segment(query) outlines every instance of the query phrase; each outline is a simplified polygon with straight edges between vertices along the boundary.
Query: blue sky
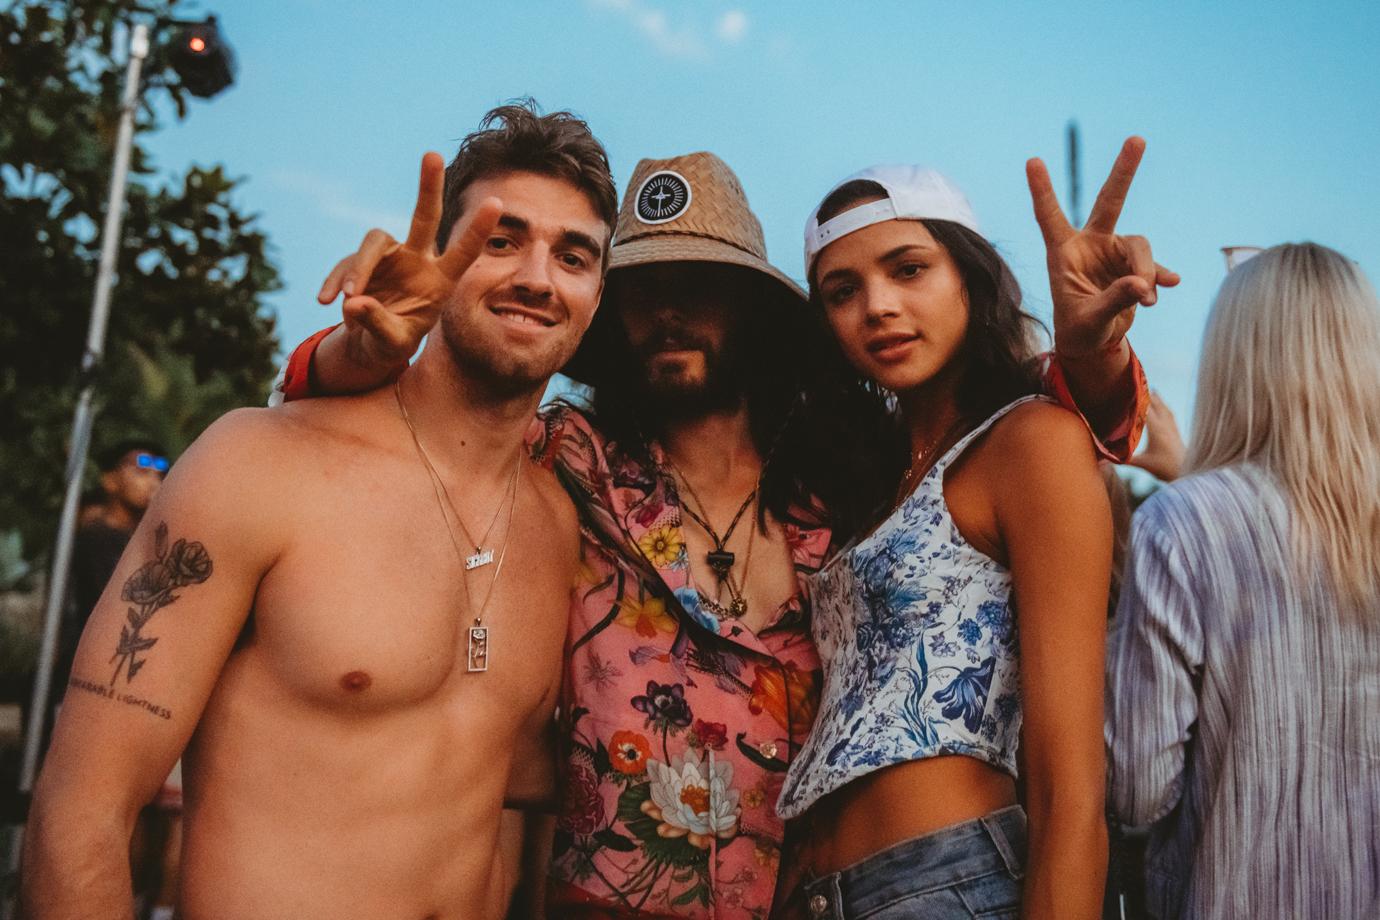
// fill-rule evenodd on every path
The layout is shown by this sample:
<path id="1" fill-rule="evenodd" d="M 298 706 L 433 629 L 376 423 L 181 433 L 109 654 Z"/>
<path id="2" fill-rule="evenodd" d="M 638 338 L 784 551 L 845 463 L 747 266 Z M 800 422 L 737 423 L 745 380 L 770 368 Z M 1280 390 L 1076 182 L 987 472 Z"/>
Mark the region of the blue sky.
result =
<path id="1" fill-rule="evenodd" d="M 802 222 L 823 192 L 844 175 L 876 162 L 917 162 L 939 168 L 966 189 L 985 232 L 1012 262 L 1034 312 L 1049 316 L 1042 244 L 1030 208 L 1022 167 L 1027 156 L 1044 156 L 1065 194 L 1065 126 L 1071 117 L 1081 124 L 1085 212 L 1125 135 L 1140 133 L 1150 145 L 1118 229 L 1148 236 L 1160 261 L 1183 274 L 1184 283 L 1139 316 L 1131 336 L 1152 380 L 1187 428 L 1202 321 L 1225 271 L 1220 246 L 1311 239 L 1337 247 L 1376 278 L 1380 265 L 1380 71 L 1373 62 L 1380 31 L 1380 3 L 1210 3 L 758 3 L 724 0 L 530 0 L 500 4 L 437 2 L 386 4 L 353 0 L 240 0 L 192 8 L 216 13 L 240 60 L 238 85 L 150 139 L 159 168 L 177 174 L 189 163 L 222 163 L 246 180 L 238 201 L 259 214 L 274 243 L 287 287 L 272 297 L 286 348 L 338 315 L 314 303 L 324 273 L 374 225 L 405 234 L 421 152 L 433 148 L 448 156 L 487 108 L 522 94 L 584 115 L 608 149 L 620 190 L 639 158 L 710 149 L 737 171 L 766 230 L 770 258 L 788 273 L 800 277 Z"/>

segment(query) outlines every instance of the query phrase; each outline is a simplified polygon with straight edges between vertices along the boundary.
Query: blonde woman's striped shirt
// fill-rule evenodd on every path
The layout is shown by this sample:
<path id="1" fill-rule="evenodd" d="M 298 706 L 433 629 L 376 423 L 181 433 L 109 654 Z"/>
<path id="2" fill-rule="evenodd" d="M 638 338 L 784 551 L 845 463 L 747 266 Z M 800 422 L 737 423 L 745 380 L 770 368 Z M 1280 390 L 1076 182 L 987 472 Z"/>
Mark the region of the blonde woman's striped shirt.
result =
<path id="1" fill-rule="evenodd" d="M 1343 612 L 1323 576 L 1296 576 L 1289 538 L 1289 511 L 1283 494 L 1266 474 L 1247 465 L 1187 477 L 1155 494 L 1136 514 L 1123 591 L 1109 646 L 1107 735 L 1113 809 L 1124 824 L 1152 825 L 1146 894 L 1154 916 L 1209 918 L 1380 918 L 1380 611 Z"/>

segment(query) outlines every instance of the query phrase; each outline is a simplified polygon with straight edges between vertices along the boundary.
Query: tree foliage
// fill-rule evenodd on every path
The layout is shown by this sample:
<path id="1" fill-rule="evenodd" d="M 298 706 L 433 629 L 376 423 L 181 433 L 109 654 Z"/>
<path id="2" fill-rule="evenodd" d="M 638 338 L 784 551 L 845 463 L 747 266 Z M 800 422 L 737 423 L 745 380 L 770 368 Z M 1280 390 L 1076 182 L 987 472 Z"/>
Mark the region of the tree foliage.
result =
<path id="1" fill-rule="evenodd" d="M 129 19 L 190 18 L 179 0 L 80 0 L 11 2 L 0 15 L 0 357 L 0 532 L 18 529 L 31 556 L 47 552 L 60 506 L 68 436 L 95 280 L 124 79 Z M 159 127 L 159 111 L 187 115 L 186 96 L 159 52 L 156 28 L 153 54 L 145 66 L 143 104 L 139 108 L 104 366 L 99 376 L 94 446 L 137 434 L 161 437 L 176 454 L 219 413 L 235 405 L 263 403 L 278 344 L 263 296 L 280 285 L 266 234 L 231 200 L 237 184 L 220 166 L 189 166 L 180 178 L 158 173 L 140 140 Z"/>

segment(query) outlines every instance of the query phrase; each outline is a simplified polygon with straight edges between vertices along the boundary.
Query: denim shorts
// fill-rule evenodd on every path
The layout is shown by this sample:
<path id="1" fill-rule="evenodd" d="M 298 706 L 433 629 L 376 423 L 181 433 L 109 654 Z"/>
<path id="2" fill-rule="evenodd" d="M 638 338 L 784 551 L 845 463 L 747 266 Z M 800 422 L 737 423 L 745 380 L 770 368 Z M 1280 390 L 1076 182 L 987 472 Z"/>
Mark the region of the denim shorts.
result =
<path id="1" fill-rule="evenodd" d="M 804 916 L 814 920 L 944 920 L 948 918 L 1017 918 L 1020 911 L 1027 841 L 1025 811 L 1017 804 L 974 819 L 886 848 L 839 872 L 817 878 L 802 885 Z"/>

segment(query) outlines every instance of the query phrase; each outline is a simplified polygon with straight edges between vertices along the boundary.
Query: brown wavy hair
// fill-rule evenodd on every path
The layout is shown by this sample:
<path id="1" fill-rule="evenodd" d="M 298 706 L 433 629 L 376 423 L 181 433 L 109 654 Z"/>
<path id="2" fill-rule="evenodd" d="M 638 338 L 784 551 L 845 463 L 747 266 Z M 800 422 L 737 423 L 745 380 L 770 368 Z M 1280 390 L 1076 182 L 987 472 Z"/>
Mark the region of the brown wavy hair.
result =
<path id="1" fill-rule="evenodd" d="M 535 101 L 527 98 L 489 110 L 481 121 L 478 129 L 465 137 L 445 172 L 442 213 L 437 234 L 437 247 L 444 249 L 453 227 L 461 215 L 463 192 L 476 180 L 513 171 L 525 171 L 567 180 L 585 193 L 598 214 L 611 231 L 617 216 L 617 193 L 605 149 L 582 119 L 565 110 L 542 115 Z M 605 246 L 605 263 L 609 253 Z"/>
<path id="2" fill-rule="evenodd" d="M 840 539 L 867 526 L 892 505 L 909 459 L 909 440 L 891 394 L 860 374 L 847 360 L 829 328 L 813 271 L 809 279 L 813 323 L 821 365 L 807 393 L 809 415 L 832 430 L 818 439 L 817 449 L 827 452 L 834 472 L 816 485 L 817 496 L 826 504 Z M 969 322 L 960 355 L 966 366 L 957 391 L 958 409 L 966 425 L 974 426 L 1014 399 L 1042 391 L 1037 359 L 1041 334 L 1048 335 L 1041 321 L 1023 309 L 1021 289 L 1009 267 L 991 243 L 972 230 L 952 221 L 925 219 L 920 221 L 956 262 L 968 296 Z M 818 220 L 826 221 L 863 201 L 887 197 L 884 189 L 874 181 L 858 180 L 842 185 L 821 203 Z"/>

